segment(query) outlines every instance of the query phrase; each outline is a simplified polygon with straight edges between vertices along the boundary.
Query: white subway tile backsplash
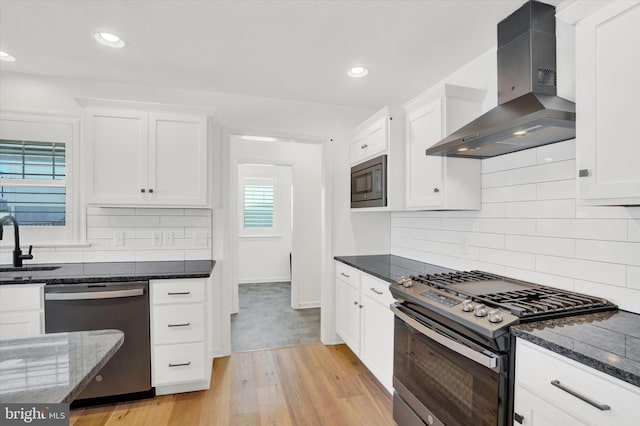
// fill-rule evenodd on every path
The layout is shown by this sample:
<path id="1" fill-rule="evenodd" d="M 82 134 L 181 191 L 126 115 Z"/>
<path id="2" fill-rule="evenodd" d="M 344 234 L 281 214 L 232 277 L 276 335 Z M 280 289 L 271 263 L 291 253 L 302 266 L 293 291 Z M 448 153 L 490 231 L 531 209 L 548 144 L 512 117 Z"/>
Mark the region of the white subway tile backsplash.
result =
<path id="1" fill-rule="evenodd" d="M 156 216 L 109 216 L 109 225 L 112 227 L 156 227 L 160 225 L 160 217 Z"/>
<path id="2" fill-rule="evenodd" d="M 548 182 L 553 181 L 570 179 L 575 178 L 576 168 L 576 164 L 575 160 L 565 160 L 567 161 L 556 162 L 515 169 L 506 171 L 506 185 L 518 185 L 532 183 Z"/>
<path id="3" fill-rule="evenodd" d="M 109 216 L 87 216 L 87 226 L 88 228 L 93 227 L 108 227 L 109 225 Z"/>
<path id="4" fill-rule="evenodd" d="M 494 218 L 480 218 L 480 232 L 522 235 L 536 235 L 536 219 L 528 219 L 510 218 L 506 219 Z"/>
<path id="5" fill-rule="evenodd" d="M 405 226 L 391 228 L 391 253 L 458 269 L 478 269 L 505 275 L 520 279 L 609 298 L 623 308 L 640 313 L 640 206 L 624 207 L 582 206 L 576 196 L 576 170 L 575 153 L 576 141 L 572 140 L 520 152 L 482 160 L 482 207 L 480 211 L 451 212 L 446 211 L 391 213 L 391 225 L 414 219 Z M 422 249 L 408 251 L 406 239 L 416 227 L 423 229 L 424 235 L 415 234 L 415 240 L 423 239 L 425 243 L 421 246 L 414 241 L 411 245 Z"/>
<path id="6" fill-rule="evenodd" d="M 543 236 L 592 239 L 627 241 L 627 221 L 614 219 L 537 219 L 537 235 Z"/>
<path id="7" fill-rule="evenodd" d="M 493 188 L 482 189 L 482 202 L 485 203 L 534 200 L 536 199 L 536 184 L 524 185 L 506 186 Z"/>
<path id="8" fill-rule="evenodd" d="M 537 183 L 537 200 L 552 200 L 569 199 L 575 202 L 576 192 L 576 183 L 575 179 L 571 179 L 567 180 L 561 180 L 549 182 Z"/>
<path id="9" fill-rule="evenodd" d="M 635 242 L 640 242 L 640 219 L 632 219 L 628 221 L 628 241 Z"/>
<path id="10" fill-rule="evenodd" d="M 479 260 L 485 262 L 523 269 L 531 270 L 535 270 L 535 254 L 530 253 L 484 248 L 479 248 Z"/>
<path id="11" fill-rule="evenodd" d="M 159 218 L 161 226 L 166 227 L 186 226 L 207 227 L 211 227 L 211 218 L 208 216 L 193 216 L 189 217 L 185 216 L 164 216 Z"/>
<path id="12" fill-rule="evenodd" d="M 537 162 L 537 158 L 535 150 L 530 149 L 490 158 L 482 160 L 482 173 L 489 173 L 504 170 L 513 169 L 535 165 Z"/>
<path id="13" fill-rule="evenodd" d="M 482 188 L 490 188 L 504 186 L 506 182 L 505 179 L 505 171 L 498 171 L 500 172 L 487 173 L 482 175 Z"/>
<path id="14" fill-rule="evenodd" d="M 551 144 L 536 148 L 537 160 L 537 164 L 544 164 L 552 162 L 562 161 L 576 158 L 576 141 L 574 140 L 567 141 L 560 143 Z"/>
<path id="15" fill-rule="evenodd" d="M 158 208 L 136 208 L 134 214 L 138 216 L 185 216 L 185 209 L 167 208 L 162 209 Z"/>
<path id="16" fill-rule="evenodd" d="M 597 282 L 585 280 L 575 280 L 575 291 L 581 292 L 587 294 L 600 297 L 604 297 L 617 305 L 621 309 L 637 313 L 640 313 L 640 290 L 622 287 L 609 286 L 600 282 Z"/>
<path id="17" fill-rule="evenodd" d="M 628 265 L 627 268 L 627 287 L 635 289 L 640 291 L 640 267 L 632 266 Z"/>
<path id="18" fill-rule="evenodd" d="M 536 270 L 541 272 L 585 280 L 591 280 L 616 286 L 626 286 L 626 265 L 595 261 L 575 259 L 543 255 L 536 255 Z"/>
<path id="19" fill-rule="evenodd" d="M 594 260 L 631 265 L 640 266 L 640 243 L 632 242 L 618 242 L 594 240 L 582 240 L 578 239 L 576 242 L 576 258 Z"/>

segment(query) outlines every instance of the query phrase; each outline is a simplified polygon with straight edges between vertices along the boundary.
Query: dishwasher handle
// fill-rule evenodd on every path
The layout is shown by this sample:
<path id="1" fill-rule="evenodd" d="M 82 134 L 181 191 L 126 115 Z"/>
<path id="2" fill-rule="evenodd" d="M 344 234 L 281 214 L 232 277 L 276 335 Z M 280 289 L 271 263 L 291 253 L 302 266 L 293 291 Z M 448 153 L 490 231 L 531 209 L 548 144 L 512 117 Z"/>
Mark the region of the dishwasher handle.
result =
<path id="1" fill-rule="evenodd" d="M 45 300 L 79 300 L 102 299 L 123 298 L 140 296 L 144 295 L 144 289 L 128 289 L 126 290 L 105 291 L 95 292 L 75 292 L 53 293 L 45 293 Z"/>

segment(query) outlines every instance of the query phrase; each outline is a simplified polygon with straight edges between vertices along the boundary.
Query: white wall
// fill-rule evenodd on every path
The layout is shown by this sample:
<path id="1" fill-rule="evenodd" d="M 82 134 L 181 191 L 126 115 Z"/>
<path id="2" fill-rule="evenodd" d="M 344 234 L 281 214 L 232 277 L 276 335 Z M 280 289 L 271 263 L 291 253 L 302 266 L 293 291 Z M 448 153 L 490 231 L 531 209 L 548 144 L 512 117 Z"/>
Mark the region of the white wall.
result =
<path id="1" fill-rule="evenodd" d="M 244 140 L 231 136 L 231 165 L 246 163 L 261 163 L 287 165 L 292 167 L 294 205 L 293 210 L 293 233 L 292 240 L 293 262 L 292 285 L 292 307 L 296 308 L 315 307 L 320 306 L 323 262 L 322 251 L 322 241 L 326 239 L 322 219 L 325 188 L 322 171 L 322 146 L 318 144 L 275 141 L 256 141 Z M 237 227 L 237 214 L 232 215 L 231 227 Z M 233 191 L 237 186 L 237 182 L 231 182 L 230 187 Z M 237 307 L 237 298 L 232 306 Z M 234 289 L 234 298 L 237 295 Z M 238 276 L 236 272 L 236 284 Z"/>
<path id="2" fill-rule="evenodd" d="M 287 281 L 291 279 L 289 258 L 292 248 L 292 166 L 246 164 L 240 164 L 238 168 L 239 188 L 242 192 L 242 183 L 245 178 L 260 178 L 273 179 L 274 187 L 274 228 L 273 235 L 242 235 L 242 215 L 241 208 L 239 208 L 239 230 L 237 250 L 238 261 L 237 276 L 238 283 L 253 283 Z"/>

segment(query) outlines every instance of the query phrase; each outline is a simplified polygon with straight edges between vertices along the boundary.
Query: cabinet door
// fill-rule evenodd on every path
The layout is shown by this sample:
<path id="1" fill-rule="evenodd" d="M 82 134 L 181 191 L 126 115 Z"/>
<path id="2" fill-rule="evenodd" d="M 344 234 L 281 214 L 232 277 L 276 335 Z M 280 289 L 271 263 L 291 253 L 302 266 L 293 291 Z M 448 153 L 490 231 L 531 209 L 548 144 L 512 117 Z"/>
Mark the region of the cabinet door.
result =
<path id="1" fill-rule="evenodd" d="M 394 315 L 389 307 L 377 302 L 365 292 L 362 298 L 362 303 L 364 306 L 362 310 L 362 338 L 361 357 L 364 363 L 374 375 L 385 387 L 391 393 L 393 389 L 392 379 L 393 375 L 393 356 L 394 334 Z"/>
<path id="2" fill-rule="evenodd" d="M 637 45 L 640 38 L 640 4 L 636 2 L 614 2 L 579 22 L 576 28 L 576 59 L 577 150 L 577 162 L 583 176 L 578 178 L 580 198 L 590 204 L 618 205 L 640 204 L 640 168 L 638 164 L 640 149 L 635 122 L 638 118 L 637 96 L 640 92 L 640 56 Z"/>
<path id="3" fill-rule="evenodd" d="M 406 115 L 406 138 L 407 142 L 406 171 L 406 200 L 407 208 L 412 209 L 427 207 L 439 206 L 443 204 L 443 157 L 437 156 L 425 156 L 425 150 L 441 140 L 442 136 L 442 113 L 441 100 L 425 105 Z"/>
<path id="4" fill-rule="evenodd" d="M 366 139 L 365 134 L 359 134 L 351 140 L 351 156 L 350 161 L 352 165 L 358 163 L 367 156 L 366 151 L 367 147 L 365 143 Z"/>
<path id="5" fill-rule="evenodd" d="M 387 149 L 388 141 L 388 122 L 387 124 L 388 117 L 384 117 L 372 124 L 372 126 L 367 129 L 366 134 L 367 156 L 374 156 L 382 153 Z"/>
<path id="6" fill-rule="evenodd" d="M 89 182 L 87 195 L 90 202 L 110 204 L 145 204 L 148 187 L 147 182 L 148 160 L 148 113 L 131 111 L 89 111 L 86 118 L 88 146 L 85 173 Z"/>
<path id="7" fill-rule="evenodd" d="M 336 333 L 340 336 L 356 355 L 360 356 L 360 299 L 359 290 L 355 289 L 345 282 L 341 280 L 336 280 Z"/>
<path id="8" fill-rule="evenodd" d="M 150 204 L 175 205 L 188 205 L 201 206 L 206 205 L 207 199 L 207 126 L 206 117 L 150 113 L 149 156 L 149 200 Z"/>
<path id="9" fill-rule="evenodd" d="M 584 423 L 566 413 L 520 386 L 516 386 L 515 390 L 514 419 L 513 425 L 536 426 L 583 426 Z"/>
<path id="10" fill-rule="evenodd" d="M 0 339 L 7 339 L 27 337 L 43 334 L 43 315 L 41 311 L 30 311 L 28 312 L 18 312 L 0 313 Z"/>

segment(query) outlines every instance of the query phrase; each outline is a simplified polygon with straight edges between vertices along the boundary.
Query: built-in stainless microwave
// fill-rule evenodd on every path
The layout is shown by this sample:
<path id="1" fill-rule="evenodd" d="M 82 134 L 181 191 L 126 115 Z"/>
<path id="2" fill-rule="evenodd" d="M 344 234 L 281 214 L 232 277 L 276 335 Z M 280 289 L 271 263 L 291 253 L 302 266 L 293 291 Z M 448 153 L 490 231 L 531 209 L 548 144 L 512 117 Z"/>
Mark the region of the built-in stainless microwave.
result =
<path id="1" fill-rule="evenodd" d="M 382 155 L 360 164 L 356 165 L 351 168 L 351 208 L 376 207 L 383 207 L 387 206 L 387 155 Z"/>

